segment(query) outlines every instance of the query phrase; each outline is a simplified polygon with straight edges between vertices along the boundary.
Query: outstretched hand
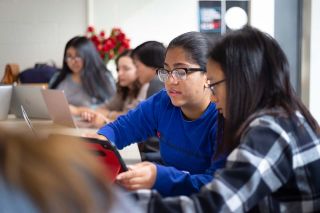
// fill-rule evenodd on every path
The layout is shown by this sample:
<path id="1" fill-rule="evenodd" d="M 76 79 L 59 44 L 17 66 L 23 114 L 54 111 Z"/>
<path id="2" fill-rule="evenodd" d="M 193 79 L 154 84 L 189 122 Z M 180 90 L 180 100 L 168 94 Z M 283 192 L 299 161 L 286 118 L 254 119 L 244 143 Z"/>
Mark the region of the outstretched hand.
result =
<path id="1" fill-rule="evenodd" d="M 93 110 L 89 110 L 81 113 L 81 115 L 82 119 L 91 123 L 96 127 L 100 128 L 101 127 L 105 124 L 111 122 L 102 114 L 97 112 L 91 111 Z"/>

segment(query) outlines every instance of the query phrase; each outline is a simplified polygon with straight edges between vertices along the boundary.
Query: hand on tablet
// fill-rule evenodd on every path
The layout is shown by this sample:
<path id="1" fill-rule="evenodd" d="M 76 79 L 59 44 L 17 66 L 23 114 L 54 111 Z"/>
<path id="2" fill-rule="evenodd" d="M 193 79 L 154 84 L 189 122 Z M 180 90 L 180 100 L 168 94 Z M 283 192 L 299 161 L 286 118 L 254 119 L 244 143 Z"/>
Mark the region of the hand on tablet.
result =
<path id="1" fill-rule="evenodd" d="M 137 164 L 129 166 L 129 171 L 125 172 L 119 174 L 116 179 L 117 183 L 118 183 L 124 187 L 129 190 L 146 189 L 150 188 L 154 185 L 156 178 L 157 171 L 156 166 L 155 164 L 148 162 L 142 162 Z"/>

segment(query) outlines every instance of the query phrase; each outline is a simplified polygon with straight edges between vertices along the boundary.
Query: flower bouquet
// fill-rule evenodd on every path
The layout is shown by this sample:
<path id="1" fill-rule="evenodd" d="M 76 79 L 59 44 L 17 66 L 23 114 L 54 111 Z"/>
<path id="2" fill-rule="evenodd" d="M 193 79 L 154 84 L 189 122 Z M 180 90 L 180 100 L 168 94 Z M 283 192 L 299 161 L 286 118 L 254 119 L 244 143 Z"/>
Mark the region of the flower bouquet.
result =
<path id="1" fill-rule="evenodd" d="M 115 58 L 124 51 L 130 48 L 130 41 L 123 32 L 120 28 L 113 28 L 110 34 L 107 38 L 104 31 L 101 31 L 98 35 L 96 32 L 93 26 L 89 26 L 87 29 L 86 36 L 93 42 L 99 53 L 101 57 L 105 62 L 107 64 L 110 60 Z"/>

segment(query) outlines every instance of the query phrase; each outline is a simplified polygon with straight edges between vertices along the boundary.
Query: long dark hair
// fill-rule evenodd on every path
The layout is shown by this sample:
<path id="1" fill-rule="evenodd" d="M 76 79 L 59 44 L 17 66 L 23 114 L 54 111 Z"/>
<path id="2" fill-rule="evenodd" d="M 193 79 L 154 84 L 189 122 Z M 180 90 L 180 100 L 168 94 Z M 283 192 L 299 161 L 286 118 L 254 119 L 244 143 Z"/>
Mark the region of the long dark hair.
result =
<path id="1" fill-rule="evenodd" d="M 72 73 L 65 60 L 66 56 L 67 49 L 71 47 L 75 48 L 80 56 L 84 61 L 84 65 L 83 70 L 81 73 L 81 82 L 84 89 L 89 95 L 97 99 L 98 103 L 103 102 L 113 96 L 115 92 L 115 81 L 110 71 L 106 67 L 93 44 L 90 40 L 85 37 L 81 36 L 76 36 L 67 42 L 64 52 L 63 66 L 61 71 L 59 75 L 54 82 L 49 85 L 50 88 L 56 88 L 62 80 L 64 80 L 67 75 Z"/>
<path id="2" fill-rule="evenodd" d="M 135 48 L 132 52 L 132 58 L 136 58 L 140 61 L 145 65 L 149 67 L 156 68 L 162 67 L 164 62 L 165 56 L 165 50 L 166 50 L 163 44 L 157 41 L 148 41 L 141 44 Z"/>
<path id="3" fill-rule="evenodd" d="M 132 89 L 129 89 L 129 87 L 126 87 L 120 86 L 119 81 L 117 84 L 117 94 L 121 96 L 122 100 L 124 101 L 128 98 L 126 97 L 131 97 L 135 98 L 138 96 L 141 86 L 141 84 L 138 79 L 133 82 L 133 84 Z M 126 50 L 117 57 L 115 61 L 116 62 L 117 70 L 118 72 L 118 63 L 120 58 L 126 56 L 131 58 L 132 50 Z"/>
<path id="4" fill-rule="evenodd" d="M 236 147 L 245 128 L 248 123 L 261 113 L 274 113 L 274 109 L 279 108 L 284 110 L 286 116 L 293 115 L 297 110 L 301 112 L 309 124 L 315 131 L 319 131 L 319 127 L 317 123 L 310 113 L 295 93 L 290 83 L 289 76 L 289 65 L 286 56 L 277 42 L 270 36 L 252 27 L 247 26 L 242 29 L 231 32 L 223 37 L 214 47 L 209 54 L 209 59 L 219 63 L 225 75 L 227 95 L 226 100 L 226 111 L 227 117 L 225 121 L 222 148 L 220 146 L 220 151 L 230 151 Z"/>
<path id="5" fill-rule="evenodd" d="M 192 61 L 198 64 L 199 64 L 201 69 L 206 70 L 206 68 L 207 56 L 210 45 L 210 43 L 207 37 L 203 34 L 199 32 L 187 32 L 173 39 L 169 44 L 167 48 L 167 51 L 173 48 L 180 47 L 184 49 Z"/>

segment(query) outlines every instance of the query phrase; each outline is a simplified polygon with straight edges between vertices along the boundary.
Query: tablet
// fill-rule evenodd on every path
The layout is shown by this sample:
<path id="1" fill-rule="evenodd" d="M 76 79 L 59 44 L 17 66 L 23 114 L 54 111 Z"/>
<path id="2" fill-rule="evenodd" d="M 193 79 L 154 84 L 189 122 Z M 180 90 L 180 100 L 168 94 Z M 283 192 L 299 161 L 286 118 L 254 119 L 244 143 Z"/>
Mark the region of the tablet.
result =
<path id="1" fill-rule="evenodd" d="M 103 147 L 103 148 L 107 150 L 111 150 L 115 155 L 120 164 L 121 168 L 119 172 L 123 172 L 128 171 L 128 169 L 124 161 L 115 145 L 109 140 L 102 140 L 94 138 L 82 137 L 78 137 L 81 138 L 79 139 L 92 144 L 98 144 Z M 99 154 L 101 154 L 100 152 Z"/>
<path id="2" fill-rule="evenodd" d="M 113 180 L 114 180 L 117 174 L 123 172 L 128 171 L 128 169 L 125 163 L 118 150 L 112 142 L 108 140 L 102 140 L 95 138 L 84 137 L 68 135 L 58 134 L 50 134 L 49 137 L 61 137 L 65 140 L 69 138 L 73 140 L 76 140 L 85 142 L 89 144 L 89 149 L 95 153 L 97 157 L 101 159 L 109 168 L 112 174 L 109 175 L 111 175 Z"/>

